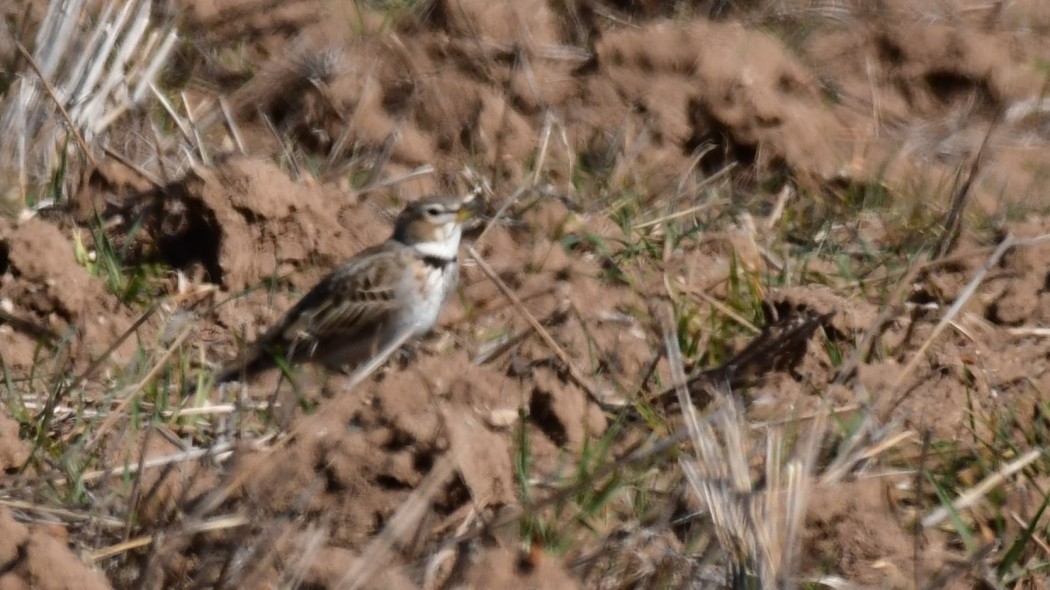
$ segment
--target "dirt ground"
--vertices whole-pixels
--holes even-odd
[[[635,240],[613,216],[608,187],[626,187],[642,206],[665,216],[700,204],[706,178],[721,177],[740,195],[777,194],[787,185],[800,217],[873,190],[919,217],[943,219],[950,208],[950,187],[988,141],[953,258],[909,277],[906,313],[879,319],[880,305],[897,284],[870,291],[863,279],[844,289],[823,278],[835,271],[814,261],[809,283],[758,288],[777,308],[829,314],[789,366],[774,366],[736,391],[753,423],[810,415],[827,406],[865,407],[880,427],[903,433],[917,455],[921,436],[976,446],[991,427],[973,419],[1008,409],[1023,423],[1038,421],[1050,388],[1050,340],[1034,329],[1050,325],[1050,242],[1012,250],[990,272],[954,322],[925,349],[945,309],[960,296],[996,246],[969,222],[996,219],[1000,234],[1029,237],[1050,233],[1048,83],[1050,6],[1039,0],[1004,2],[949,1],[737,2],[435,0],[393,19],[380,3],[175,0],[163,18],[174,18],[184,38],[165,83],[185,91],[211,155],[210,165],[161,166],[140,128],[117,129],[109,141],[150,175],[108,158],[78,173],[68,208],[18,220],[0,218],[0,309],[0,342],[8,389],[44,405],[39,373],[81,374],[116,342],[115,352],[77,388],[93,408],[116,406],[111,394],[143,375],[169,346],[171,396],[200,368],[231,358],[330,268],[386,236],[403,202],[432,192],[466,192],[465,166],[480,172],[492,189],[482,195],[493,214],[518,187],[528,187],[497,224],[474,226],[466,238],[557,344],[538,338],[523,315],[475,263],[465,261],[458,290],[433,335],[347,395],[345,377],[305,368],[294,391],[275,374],[211,393],[210,402],[242,408],[206,436],[189,421],[165,425],[171,436],[146,435],[118,422],[99,435],[98,452],[118,465],[182,452],[187,445],[224,442],[224,455],[147,472],[133,494],[138,519],[126,530],[90,538],[94,525],[55,522],[17,503],[0,504],[0,588],[211,587],[336,587],[373,568],[372,588],[629,588],[585,560],[618,526],[610,518],[594,524],[592,543],[547,550],[538,535],[530,548],[512,524],[450,548],[443,543],[522,507],[521,447],[528,447],[530,485],[541,491],[568,477],[600,438],[620,457],[646,440],[642,429],[624,428],[618,409],[655,383],[672,383],[658,318],[665,305],[686,302],[704,311],[729,296],[740,267],[757,272],[771,264],[763,221],[775,218],[768,203],[641,262],[614,257],[609,249]],[[867,459],[841,475],[815,479],[801,533],[800,580],[834,575],[862,586],[902,588],[961,568],[948,585],[975,588],[955,535],[941,526],[914,535],[907,518],[913,477]],[[75,255],[77,242],[100,243],[86,228],[98,220],[126,261],[171,269],[151,286],[168,300],[120,343],[147,306],[125,302]],[[33,446],[13,417],[0,410],[0,460],[11,499],[50,474],[26,466]],[[707,567],[684,559],[686,538],[678,529],[655,527],[651,544],[635,554],[637,571]],[[894,244],[905,229],[868,213],[834,228],[826,239],[840,247]],[[851,379],[842,382],[832,351],[860,343],[879,320],[877,343]],[[1029,519],[1042,501],[1037,486],[1004,489],[1004,502]],[[102,485],[92,496],[106,518],[120,518],[131,496]],[[107,558],[91,553],[99,548],[149,532],[151,543]],[[53,427],[76,439],[77,420],[56,412]],[[727,346],[740,349],[755,336],[743,329]],[[700,333],[698,348],[727,344]],[[14,49],[0,43],[0,62],[8,63]],[[222,515],[237,524],[205,528]],[[260,438],[278,421],[281,435]],[[399,528],[410,506],[414,525]]]

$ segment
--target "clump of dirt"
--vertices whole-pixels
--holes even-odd
[[[500,373],[475,366],[461,354],[424,358],[405,371],[390,372],[349,395],[342,392],[339,378],[327,382],[337,397],[325,402],[324,412],[298,418],[289,428],[295,437],[274,451],[240,451],[228,467],[223,486],[235,486],[228,504],[251,515],[248,529],[237,534],[237,542],[246,548],[271,542],[273,518],[286,522],[282,537],[297,537],[308,532],[310,522],[324,522],[323,550],[338,552],[350,548],[360,552],[383,528],[440,461],[452,461],[454,474],[443,482],[418,523],[429,523],[417,533],[400,532],[402,543],[418,533],[424,541],[431,526],[443,531],[455,526],[473,510],[477,518],[513,504],[516,498],[512,448],[506,435],[489,426],[488,416],[495,410],[518,406],[522,386]],[[188,550],[204,557],[232,539],[226,536],[200,538]],[[411,544],[403,548],[409,561],[413,559]],[[245,571],[246,580],[262,572]],[[207,576],[207,565],[198,570]]]
[[[312,153],[331,161],[351,152],[375,165],[374,173],[396,176],[423,165],[435,165],[440,174],[415,178],[405,186],[417,192],[435,191],[467,158],[499,180],[520,181],[554,113],[555,133],[564,128],[565,149],[547,150],[546,173],[559,186],[577,162],[619,180],[632,178],[656,193],[671,188],[698,168],[709,173],[732,161],[741,164],[732,174],[750,180],[782,174],[813,188],[834,178],[849,185],[882,182],[892,193],[911,191],[916,173],[950,179],[956,167],[971,158],[998,112],[1011,111],[995,142],[1005,150],[1030,132],[1044,75],[1033,75],[1031,64],[1040,51],[1023,26],[1005,37],[960,12],[933,24],[915,17],[926,9],[893,3],[894,20],[856,6],[842,7],[850,16],[846,27],[814,9],[812,18],[821,24],[787,45],[765,32],[738,22],[637,20],[631,27],[606,26],[591,7],[570,7],[536,0],[521,4],[472,1],[438,2],[383,35],[384,19],[368,9],[323,5],[324,18],[291,19],[302,32],[296,38],[274,34],[261,41],[237,27],[209,26],[211,9],[190,12],[216,48],[250,46],[270,60],[231,97],[235,117],[252,143],[282,153],[262,115]],[[1032,164],[1043,161],[1041,154],[1023,149],[990,170],[976,200],[993,211],[995,186],[1008,183],[1014,193],[1030,191],[1037,181],[1029,166],[1013,166],[1018,157]],[[1039,22],[1024,8],[1011,6],[995,18]],[[216,107],[201,117],[206,127],[221,125],[225,119]],[[656,3],[638,15],[664,13],[668,7]],[[916,167],[914,159],[936,162],[934,169]],[[355,21],[360,29],[352,33],[342,23]],[[613,2],[612,10],[635,10]]]
[[[999,272],[988,281],[988,295],[979,299],[980,308],[973,310],[996,326],[1012,327],[1044,325],[1050,320],[1050,274],[1044,264],[1050,254],[1050,244],[1043,242],[1010,251],[1005,256]],[[1040,219],[1011,224],[1008,228],[1009,234],[1021,238],[1036,238],[1050,233],[1050,223]]]
[[[1037,328],[1050,320],[1046,303],[1047,279],[1043,261],[1050,251],[1044,242],[1009,251],[977,287],[956,319],[957,329],[941,336],[935,349],[921,360],[903,380],[900,373],[914,354],[914,347],[923,344],[931,335],[933,325],[948,306],[966,294],[966,288],[991,253],[990,245],[965,239],[959,249],[980,251],[984,256],[974,256],[927,279],[924,291],[912,294],[926,299],[930,308],[912,307],[907,319],[898,317],[888,339],[881,344],[887,358],[873,359],[860,372],[861,381],[871,392],[886,392],[876,395],[883,415],[892,415],[915,428],[928,428],[946,438],[965,436],[976,423],[977,436],[992,436],[984,420],[970,421],[968,415],[991,416],[997,409],[1021,408],[1020,413],[1038,415],[1043,384],[1050,384],[1050,345]],[[1046,235],[1050,227],[1044,220],[1009,223],[1003,230],[1019,238],[1034,238]]]
[[[463,293],[474,308],[468,311],[474,321],[469,333],[489,359],[522,378],[532,380],[543,376],[541,390],[567,412],[573,406],[570,428],[578,434],[580,425],[589,424],[595,434],[602,430],[593,417],[587,417],[595,401],[620,399],[637,384],[645,367],[653,360],[653,344],[639,319],[649,308],[643,293],[630,284],[611,285],[599,259],[584,248],[566,253],[563,241],[582,243],[589,230],[564,204],[552,201],[520,214],[521,225],[515,228],[494,227],[476,247],[484,259],[497,270],[501,279],[521,298],[523,310],[537,320],[583,375],[596,375],[593,383],[580,383],[561,373],[555,386],[547,367],[560,365],[562,361],[542,339],[535,337],[530,323],[486,275],[468,263],[462,271]]]
[[[467,583],[477,588],[519,587],[573,589],[581,587],[580,583],[569,574],[555,558],[537,552],[535,556],[518,555],[506,548],[491,548],[484,551],[471,561],[466,577]]]
[[[1038,105],[1047,75],[1032,68],[1050,49],[1035,31],[1046,17],[1020,3],[1000,11],[968,11],[941,5],[942,19],[928,20],[930,6],[892,1],[878,14],[864,14],[859,26],[835,27],[804,39],[801,49],[827,91],[836,112],[849,123],[849,177],[855,181],[878,180],[897,192],[919,191],[925,193],[942,190],[960,167],[968,166],[991,129],[990,152],[975,190],[974,201],[988,214],[1000,212],[1010,203],[1027,202],[1042,183],[1038,171],[1047,165],[1043,152],[1020,147],[1030,142],[1044,144],[1047,140]]]
[[[390,226],[369,205],[359,203],[355,197],[330,186],[311,188],[292,182],[286,174],[267,162],[232,156],[211,168],[197,168],[178,181],[151,193],[124,195],[126,205],[115,207],[126,216],[125,225],[113,229],[118,235],[133,224],[145,223],[145,231],[139,235],[145,243],[135,244],[130,250],[137,259],[158,259],[231,291],[241,291],[264,280],[276,280],[298,289],[308,288],[318,278],[313,268],[333,267],[364,247],[385,238]]]
[[[292,52],[297,58],[277,58],[233,98],[238,120],[255,127],[260,112],[322,156],[354,145],[359,152],[372,154],[397,171],[429,163],[452,172],[467,154],[475,155],[496,178],[521,179],[526,158],[537,148],[542,118],[549,109],[562,109],[571,151],[599,161],[622,152],[629,156],[630,174],[652,180],[669,174],[672,180],[688,172],[699,149],[707,153],[700,164],[708,172],[733,159],[758,166],[760,170],[786,170],[815,179],[829,178],[848,163],[831,139],[844,135],[843,125],[822,102],[818,80],[770,36],[735,25],[694,22],[687,25],[644,24],[637,30],[609,31],[596,40],[591,57],[564,44],[572,36],[546,1],[522,5],[458,2],[438,3],[412,31],[412,44],[347,39],[329,23],[318,24]],[[442,76],[422,75],[440,69]]]
[[[31,588],[44,590],[107,589],[111,587],[102,574],[79,561],[66,546],[64,538],[59,538],[44,526],[28,526],[16,521],[7,507],[0,507],[0,586],[7,588]]]
[[[107,289],[101,278],[94,277],[75,258],[73,245],[68,236],[52,224],[37,218],[33,218],[14,225],[0,218],[0,294],[8,308],[3,311],[20,321],[0,325],[0,340],[7,365],[18,372],[32,365],[39,342],[49,343],[70,332],[74,333],[72,356],[77,366],[83,366],[117,340],[130,324],[129,313]],[[133,343],[126,343],[116,351],[115,362],[126,362],[134,350]]]
[[[22,467],[30,456],[30,450],[28,445],[20,436],[20,425],[8,413],[7,409],[0,409],[0,472],[13,473]]]
[[[837,483],[826,488],[816,488],[811,491],[805,543],[810,549],[806,555],[807,563],[802,564],[803,572],[825,568],[842,573],[855,583],[893,587],[906,586],[913,579],[913,561],[914,538],[895,521],[887,505],[886,482],[875,480]],[[923,542],[924,546],[930,543],[928,539]],[[932,572],[923,572],[924,577]]]
[[[589,76],[593,91],[605,84],[611,86],[593,94],[609,98],[605,101],[577,105],[593,117],[613,107],[619,111],[612,120],[641,119],[637,128],[649,131],[654,149],[673,148],[683,159],[700,150],[710,150],[699,164],[710,173],[733,160],[754,167],[759,175],[785,170],[826,180],[846,163],[830,139],[842,135],[842,127],[822,104],[817,80],[772,37],[734,24],[716,24],[699,21],[683,26],[668,24],[650,24],[637,31],[625,30],[605,35],[597,46],[598,71]]]

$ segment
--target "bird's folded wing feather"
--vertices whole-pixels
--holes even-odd
[[[253,343],[251,347],[235,360],[227,364],[216,374],[215,382],[223,382],[242,374],[251,374],[272,363],[268,360],[277,354],[287,359],[309,357],[314,353],[317,346],[326,342],[351,339],[358,335],[364,335],[381,323],[402,304],[396,294],[402,279],[405,265],[410,263],[411,256],[403,246],[388,242],[365,250],[330,273],[298,302],[282,319]]]
[[[405,252],[384,244],[364,251],[329,274],[286,314],[284,318],[259,341],[265,348],[287,347],[305,352],[317,344],[333,338],[349,338],[373,328],[399,306],[397,291],[405,263]]]

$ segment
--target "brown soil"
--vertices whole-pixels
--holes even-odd
[[[388,234],[392,217],[404,201],[431,191],[464,191],[463,167],[481,170],[496,191],[490,212],[511,189],[529,182],[538,149],[545,154],[537,199],[524,199],[508,212],[512,221],[468,238],[587,379],[577,380],[482,271],[469,263],[434,335],[347,396],[344,376],[297,373],[297,391],[268,373],[238,392],[215,391],[213,403],[279,403],[279,411],[228,427],[233,454],[143,478],[139,528],[172,533],[95,570],[76,557],[94,547],[71,546],[33,514],[0,507],[0,588],[339,586],[348,571],[374,566],[376,543],[391,547],[369,588],[574,588],[601,582],[574,559],[589,549],[522,549],[514,531],[496,530],[443,554],[439,542],[521,506],[517,452],[527,440],[533,476],[548,486],[572,471],[570,461],[610,429],[617,403],[671,380],[658,327],[650,324],[668,302],[710,311],[705,295],[725,299],[737,268],[762,269],[765,239],[752,220],[739,220],[656,256],[658,265],[615,262],[604,246],[629,237],[608,216],[606,195],[573,187],[582,175],[632,190],[669,212],[697,204],[681,187],[725,169],[742,194],[785,177],[814,198],[837,199],[876,186],[901,206],[945,212],[950,181],[972,160],[1000,112],[974,193],[974,215],[1004,219],[1021,204],[1033,215],[1001,226],[1016,236],[1044,235],[1050,127],[1041,99],[1050,52],[1050,12],[1042,3],[884,2],[879,11],[846,1],[842,14],[735,12],[718,21],[701,16],[711,2],[694,2],[696,15],[676,16],[672,2],[507,2],[438,0],[392,28],[362,3],[181,0],[176,17],[195,43],[181,54],[176,69],[194,104],[225,94],[249,155],[236,154],[217,105],[197,114],[203,136],[230,150],[156,185],[109,159],[83,173],[68,212],[14,222],[0,218],[0,351],[9,375],[81,373],[143,313],[120,299],[75,256],[74,240],[100,247],[82,228],[103,217],[109,239],[135,263],[162,263],[179,275],[163,278],[159,293],[173,296],[86,381],[89,394],[104,391],[143,346],[164,349],[184,327],[193,331],[176,359],[182,367],[227,361],[331,267]],[[1018,329],[1050,324],[1046,244],[1012,251],[989,274],[962,314],[907,375],[903,370],[987,257],[989,244],[964,230],[955,252],[981,252],[923,272],[908,295],[915,305],[881,325],[877,345],[849,388],[839,385],[828,348],[859,343],[879,316],[878,297],[858,286],[851,295],[817,284],[758,290],[776,308],[826,315],[819,343],[799,344],[791,366],[777,366],[739,392],[753,421],[770,421],[864,400],[882,423],[976,446],[987,433],[969,419],[1014,406],[1023,421],[1039,420],[1050,388],[1050,339]],[[958,553],[941,530],[916,540],[892,495],[909,477],[865,478],[855,474],[813,490],[803,536],[803,573],[833,573],[859,584],[901,588],[944,572]],[[172,454],[198,434],[191,428],[148,445],[116,428],[99,445],[117,464]],[[30,448],[16,421],[0,413],[0,468],[14,476],[26,464]],[[887,244],[904,231],[865,216],[831,240]],[[406,532],[386,530],[425,484],[437,489]],[[218,515],[243,517],[239,526],[187,533],[179,527]],[[283,435],[259,444],[246,442],[270,420],[282,423]],[[755,335],[744,331],[728,344],[701,333],[699,345],[741,348]],[[368,162],[370,177],[347,180],[347,167],[316,162]],[[1006,502],[1038,506],[1031,491],[1013,490]],[[436,172],[385,184],[429,164]],[[627,436],[612,443],[617,454],[639,442]],[[26,398],[42,402],[39,385],[25,385]],[[658,541],[678,547],[682,540],[662,530]],[[969,588],[977,582],[960,575],[952,583]],[[12,52],[0,40],[0,65]],[[448,476],[428,481],[448,461]],[[61,354],[42,344],[62,341]],[[813,276],[831,274],[814,262]]]
[[[82,563],[66,546],[66,532],[59,526],[50,529],[44,525],[27,526],[15,520],[7,507],[0,507],[0,558],[5,567],[0,575],[0,587],[14,589],[29,588],[46,590],[103,589],[111,587],[103,575]]]

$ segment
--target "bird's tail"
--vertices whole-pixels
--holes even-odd
[[[198,393],[202,389],[208,389],[232,381],[240,379],[246,379],[276,365],[272,356],[262,351],[252,350],[243,354],[236,359],[224,365],[209,377],[199,378],[186,384],[183,392],[184,396]]]
[[[214,375],[213,382],[216,385],[239,379],[245,379],[253,376],[262,371],[276,366],[273,356],[262,350],[252,349],[236,359],[226,364]]]

